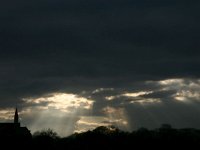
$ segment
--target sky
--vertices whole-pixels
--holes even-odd
[[[200,41],[200,9],[200,2],[195,0],[73,0],[8,0],[0,2],[0,118],[0,122],[10,122],[13,118],[15,107],[19,109],[21,125],[28,127],[33,132],[47,128],[54,129],[60,136],[66,136],[76,132],[87,131],[101,125],[114,125],[123,130],[132,131],[142,127],[151,129],[158,128],[162,123],[167,123],[177,128],[184,128],[189,127],[200,128]]]

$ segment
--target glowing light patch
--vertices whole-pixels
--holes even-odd
[[[116,108],[108,106],[102,109],[102,110],[104,114],[108,117],[108,119],[107,123],[111,123],[110,124],[118,127],[125,130],[129,130],[128,118],[126,113],[125,108]]]
[[[130,97],[134,98],[149,94],[153,93],[153,91],[140,91],[140,92],[126,93],[118,95],[112,96],[108,96],[104,98],[109,101],[122,97]]]
[[[186,101],[185,97],[177,96],[174,97],[174,98],[179,101],[183,101],[182,102]]]
[[[159,81],[159,84],[164,85],[178,84],[179,84],[179,85],[183,83],[185,81],[182,79],[165,79],[167,80],[163,80]]]
[[[145,105],[153,103],[153,104],[157,103],[161,103],[161,100],[159,99],[148,98],[146,99],[138,100],[134,100],[129,103],[134,104],[140,104]]]
[[[8,108],[6,109],[4,109],[0,110],[0,121],[3,121],[1,122],[6,121],[12,121],[13,119],[14,109]]]
[[[99,93],[105,91],[113,91],[115,89],[113,88],[100,88],[95,90],[91,93],[94,94]]]
[[[200,95],[198,91],[192,91],[186,90],[182,90],[180,91],[179,91],[173,96],[176,100],[185,102],[191,100],[200,100]]]
[[[138,97],[144,95],[150,94],[154,92],[152,91],[140,91],[142,92],[130,93],[126,93],[121,96],[132,97]]]
[[[90,116],[82,116],[78,122],[77,120],[76,127],[76,128],[74,132],[81,133],[79,132],[84,132],[90,130],[92,130],[99,126],[109,126],[113,125],[118,127],[123,128],[125,129],[128,125],[128,121],[123,118],[117,119],[112,118],[108,116],[104,117],[98,116],[99,117],[95,116],[91,117],[93,116],[88,117]]]
[[[104,98],[109,101],[113,100],[117,98],[116,96],[108,96]]]
[[[87,116],[82,116],[78,122],[77,120],[76,127],[76,128],[74,132],[81,133],[79,132],[84,132],[90,130],[92,130],[99,126],[107,126],[111,124],[107,122],[108,120],[108,118],[99,116],[100,117],[95,116],[97,117],[93,116],[94,117],[90,116],[91,117]]]
[[[91,109],[93,105],[93,100],[82,97],[79,97],[78,95],[63,93],[56,93],[49,95],[45,97],[37,98],[34,99],[34,98],[23,99],[25,103],[30,104],[37,104],[46,105],[40,108],[45,109],[51,108],[58,109],[64,112],[68,111],[69,108],[80,109],[78,108],[85,109]]]
[[[174,99],[175,100],[183,102],[191,102],[195,100],[195,101],[199,101],[200,100],[200,96],[199,92],[200,88],[200,84],[199,80],[180,79],[179,79],[169,79],[165,80],[158,81],[158,83],[162,86],[162,90],[168,91],[169,90],[173,90],[177,92],[173,95],[172,96]]]
[[[121,112],[120,110],[113,107],[112,107],[106,106],[108,107],[103,108],[103,112],[108,114],[112,113],[116,113]]]
[[[37,98],[25,98],[23,99],[24,103],[24,108],[22,113],[22,118],[32,118],[31,122],[27,122],[30,124],[26,126],[28,126],[31,130],[33,134],[36,130],[41,130],[45,128],[50,128],[54,130],[61,136],[66,136],[72,134],[75,128],[75,125],[77,121],[78,121],[80,116],[88,114],[92,109],[94,101],[91,99],[86,98],[78,95],[67,93],[53,93]]]

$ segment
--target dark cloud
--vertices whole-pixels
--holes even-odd
[[[31,0],[28,2],[24,0],[9,0],[0,2],[0,17],[1,21],[0,28],[0,108],[13,107],[13,106],[23,104],[22,98],[31,97],[39,97],[52,92],[64,92],[73,93],[87,97],[90,96],[95,99],[94,109],[94,114],[99,115],[102,108],[108,105],[115,107],[120,107],[119,103],[127,101],[127,98],[121,97],[114,101],[107,101],[104,97],[130,92],[148,91],[150,88],[153,93],[142,96],[142,98],[147,98],[173,99],[171,96],[176,93],[177,89],[173,89],[165,91],[159,91],[162,86],[154,82],[146,84],[146,81],[157,81],[172,78],[183,78],[189,82],[198,79],[200,75],[199,67],[200,63],[200,46],[199,42],[200,36],[199,22],[200,12],[199,8],[200,2],[195,0],[191,1],[187,0],[101,0],[56,0]],[[100,93],[92,94],[93,90],[101,88],[114,88],[114,91],[105,91]],[[141,114],[142,109],[138,108],[134,108],[137,114]]]
[[[167,91],[156,91],[152,93],[144,95],[141,97],[148,98],[159,98],[166,99],[170,99],[172,95],[176,94],[177,91],[175,90],[169,90]]]
[[[185,104],[178,102],[171,102],[173,103],[169,103],[160,105],[156,105],[148,107],[142,107],[138,105],[127,106],[126,109],[128,113],[128,114],[132,114],[129,117],[129,121],[131,128],[136,129],[142,127],[140,126],[151,128],[156,128],[160,127],[161,124],[166,123],[170,124],[175,127],[178,128],[187,128],[189,127],[200,128],[198,127],[200,123],[197,118],[196,120],[195,114],[199,114],[200,113],[198,108],[199,104],[194,107],[190,105]]]

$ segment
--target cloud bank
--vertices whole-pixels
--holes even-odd
[[[199,28],[200,24],[199,17],[200,1],[178,0],[114,0],[67,0],[31,0],[27,2],[23,0],[10,0],[0,2],[0,49],[0,121],[11,120],[12,108],[17,105],[21,110],[21,121],[33,130],[50,126],[57,129],[59,133],[69,134],[74,131],[87,130],[98,124],[113,124],[125,130],[131,130],[143,126],[151,128],[157,127],[162,123],[170,123],[176,127],[199,127],[199,121],[193,117],[199,115],[199,83],[200,73],[199,69],[200,61]],[[57,122],[62,126],[58,127]]]

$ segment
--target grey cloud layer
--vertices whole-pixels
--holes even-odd
[[[106,92],[98,97],[97,95],[93,98],[97,100],[94,104],[95,115],[102,115],[101,111],[104,107],[109,106],[116,108],[124,108],[127,112],[130,129],[134,129],[138,128],[142,126],[152,128],[159,127],[163,123],[169,123],[178,128],[193,127],[199,128],[198,127],[200,123],[198,115],[196,115],[200,113],[199,106],[200,108],[200,96],[199,92],[200,87],[199,80],[180,79],[178,80],[172,80],[166,84],[158,82],[152,82],[146,84],[154,84],[156,88],[152,87],[154,86],[148,88],[148,91],[152,91],[152,93],[146,94],[142,94],[139,96],[130,97],[126,96],[123,96],[126,91],[118,91],[118,93],[113,92],[112,96],[116,96],[111,100],[106,100],[105,97],[110,95],[109,91],[106,95]],[[132,91],[132,93],[135,93],[146,90],[146,88],[142,89],[142,88],[138,91]],[[159,103],[156,102],[151,100],[159,100]],[[163,82],[169,81],[168,79]],[[179,98],[176,98],[178,94]]]
[[[88,129],[95,127],[99,124],[100,125],[113,124],[125,130],[133,130],[139,128],[143,126],[149,128],[155,128],[159,127],[162,123],[168,123],[175,127],[180,128],[192,127],[199,128],[200,123],[199,118],[200,108],[200,96],[199,92],[200,87],[199,80],[183,79],[172,79],[168,80],[143,82],[140,83],[140,88],[137,88],[130,90],[130,88],[127,89],[103,88],[81,92],[83,93],[79,95],[94,101],[92,109],[87,111],[84,113],[81,111],[72,116],[77,119],[70,124],[69,125],[68,119],[62,122],[73,127],[79,126]],[[70,115],[66,113],[64,116],[60,110],[53,110],[51,114],[51,108],[49,108],[49,114],[44,117],[53,119],[52,116],[53,112],[55,111],[59,118],[59,113],[62,117]],[[42,103],[42,101],[34,106],[24,105],[24,108],[28,107],[32,108],[32,110],[36,109],[40,110],[41,108],[38,106],[46,106],[52,103]],[[94,118],[89,121],[85,120],[81,120],[81,117]],[[34,116],[29,123],[30,127],[31,126],[30,122],[34,124]],[[108,96],[112,96],[112,99],[107,99]],[[101,118],[101,122],[97,119],[95,118]],[[75,110],[73,106],[71,111]]]

